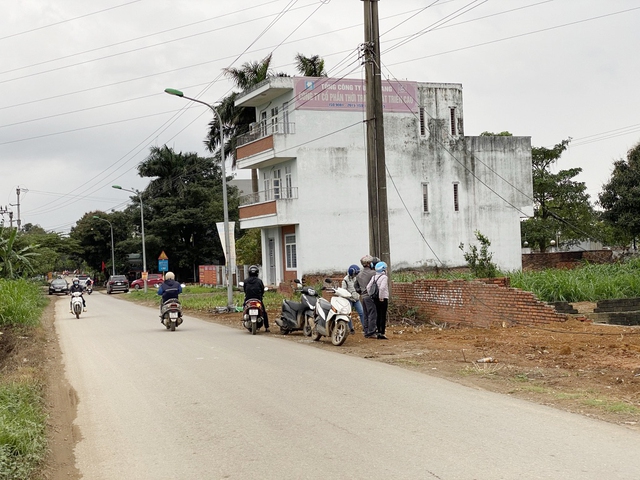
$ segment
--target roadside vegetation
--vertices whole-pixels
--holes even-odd
[[[41,465],[46,453],[46,418],[43,394],[44,388],[40,372],[31,366],[22,366],[12,367],[5,365],[1,368],[0,385],[0,479],[22,480],[31,478]],[[42,312],[48,301],[37,284],[24,280],[0,280],[0,359],[9,354],[11,349],[5,336],[28,335],[30,330],[37,327]]]

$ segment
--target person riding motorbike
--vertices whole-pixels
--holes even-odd
[[[264,319],[265,332],[270,332],[267,312],[263,302],[263,296],[265,289],[263,282],[258,276],[259,272],[259,267],[255,265],[250,266],[248,272],[249,276],[246,280],[245,278],[243,287],[245,295],[243,306],[250,299],[258,299],[263,303]]]
[[[69,293],[72,294],[75,292],[79,292],[82,299],[83,305],[83,310],[86,311],[86,303],[83,295],[84,289],[80,283],[78,278],[76,277],[77,278],[73,278],[71,287],[69,289]],[[72,312],[72,303],[70,300],[70,312]]]
[[[173,272],[166,272],[164,281],[157,290],[157,294],[162,296],[162,299],[160,308],[162,313],[162,305],[166,302],[171,299],[178,299],[181,292],[182,294],[182,288],[181,284],[175,281],[175,276]],[[161,316],[161,323],[162,321],[162,314]]]

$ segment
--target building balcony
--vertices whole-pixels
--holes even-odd
[[[295,134],[295,123],[289,122],[283,122],[269,123],[264,121],[251,125],[249,133],[243,135],[238,138],[236,153],[236,159],[238,168],[261,168],[295,158],[292,154],[292,149],[287,149],[287,137],[291,134]]]
[[[298,197],[298,187],[282,187],[246,195],[239,198],[239,213],[240,227],[244,229],[279,225],[291,223],[291,212],[292,204]]]

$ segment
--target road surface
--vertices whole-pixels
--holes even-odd
[[[68,297],[57,300],[55,328],[62,348],[66,374],[79,399],[76,423],[82,437],[75,450],[77,467],[86,479],[150,480],[171,479],[496,479],[633,480],[640,479],[640,434],[636,431],[501,395],[470,388],[389,365],[341,354],[338,346],[334,352],[310,347],[305,336],[295,343],[264,334],[253,336],[243,331],[188,317],[175,333],[162,327],[155,309],[126,302],[116,297],[97,292],[87,298],[88,310],[78,320],[68,312]]]

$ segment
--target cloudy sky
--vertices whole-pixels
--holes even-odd
[[[0,210],[7,206],[17,217],[17,187],[23,189],[20,198],[22,223],[38,224],[48,230],[67,232],[86,211],[123,209],[129,194],[110,188],[114,184],[143,190],[147,181],[138,177],[135,166],[147,156],[150,146],[168,145],[176,150],[208,155],[202,144],[211,115],[207,108],[163,93],[170,86],[213,104],[229,93],[233,85],[220,74],[223,68],[261,59],[272,52],[274,69],[294,75],[294,54],[323,56],[330,76],[360,78],[364,75],[357,57],[358,45],[363,42],[363,1],[357,0],[184,0],[180,2],[160,0],[22,0],[3,10],[0,28]],[[637,50],[640,40],[640,3],[633,0],[379,0],[384,76],[417,81],[463,83],[466,135],[508,130],[515,135],[531,136],[533,146],[550,146],[572,136],[571,148],[560,160],[558,168],[583,167],[579,180],[585,182],[593,201],[610,176],[612,161],[622,158],[640,139],[640,73]]]

